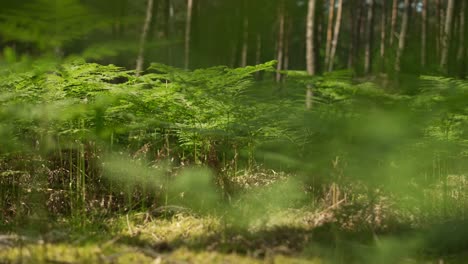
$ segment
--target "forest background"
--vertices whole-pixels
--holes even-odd
[[[329,263],[360,263],[431,262],[463,263],[468,245],[466,222],[468,153],[467,4],[465,0],[165,0],[29,0],[1,2],[0,14],[0,204],[1,213],[0,260],[8,262],[89,262],[174,261],[203,262],[208,256],[213,263],[221,260],[253,262],[259,261]]]

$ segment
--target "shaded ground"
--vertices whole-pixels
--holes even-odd
[[[243,227],[228,225],[220,217],[198,216],[182,213],[169,217],[154,217],[144,213],[135,214],[119,218],[107,219],[105,223],[87,226],[74,230],[58,227],[42,236],[22,236],[10,234],[0,236],[0,263],[466,263],[467,256],[462,248],[453,253],[422,250],[426,245],[415,232],[403,232],[398,236],[362,231],[356,232],[346,231],[331,223],[326,223],[318,227],[313,227],[305,211],[288,211],[277,215],[274,220]],[[444,231],[437,238],[437,232],[433,232],[436,243],[451,242],[443,238]],[[456,241],[457,245],[463,246],[460,241]]]

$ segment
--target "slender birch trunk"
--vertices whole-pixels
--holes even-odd
[[[440,30],[441,26],[441,14],[440,9],[441,11],[441,5],[440,1],[442,0],[435,0],[435,4],[436,22],[436,27],[435,25],[436,31],[436,52],[437,60],[439,60],[440,56],[441,38]]]
[[[393,45],[393,41],[395,37],[396,31],[396,27],[398,12],[398,0],[393,0],[392,8],[391,27],[389,39],[389,43],[391,47]]]
[[[358,12],[353,8],[349,8],[350,12],[349,14],[350,16],[350,20],[349,29],[350,39],[348,49],[348,57],[347,68],[351,69],[353,67],[354,63],[354,48],[356,35],[355,32],[356,24],[357,18],[356,20],[356,15]],[[350,5],[351,7],[355,6],[355,2],[351,0]]]
[[[461,4],[460,9],[459,34],[459,41],[457,55],[457,63],[460,68],[460,77],[464,79],[465,64],[464,66],[465,61],[466,45],[465,41],[466,35],[466,5],[467,7],[466,1],[462,1]]]
[[[291,21],[288,16],[287,18],[285,35],[284,52],[284,57],[283,68],[286,72],[289,68],[289,54],[290,38],[291,26]]]
[[[447,64],[448,64],[449,48],[451,37],[451,33],[454,9],[454,6],[455,0],[448,0],[448,2],[446,14],[445,25],[443,39],[443,43],[441,59],[440,66],[441,70],[446,72],[448,71]]]
[[[385,58],[386,38],[386,13],[386,1],[384,0],[382,2],[381,22],[381,41],[380,50],[381,68],[381,72],[383,72],[385,68]]]
[[[241,56],[241,67],[243,67],[247,66],[248,50],[248,27],[249,23],[248,18],[245,14],[243,21],[243,40]]]
[[[421,42],[421,66],[423,70],[425,69],[427,61],[427,56],[426,58],[427,50],[427,16],[428,4],[428,0],[423,0],[422,13],[422,23]]]
[[[316,0],[308,0],[308,12],[307,16],[306,35],[306,57],[307,73],[310,75],[315,75],[316,71],[315,64],[315,38],[314,34],[315,24],[315,12]],[[313,88],[312,84],[307,85],[306,100],[306,109],[311,109],[312,105],[313,92]]]
[[[334,33],[330,55],[329,63],[328,67],[328,71],[332,71],[333,69],[335,56],[339,37],[341,22],[343,2],[343,0],[338,0],[338,5],[336,21],[335,22]]]
[[[277,62],[277,66],[276,79],[275,77],[276,82],[280,82],[282,77],[282,75],[280,72],[283,68],[284,45],[285,25],[285,17],[284,2],[282,1],[280,2],[279,13],[279,25],[277,45],[277,57],[276,55]]]
[[[399,35],[399,39],[397,53],[395,63],[395,70],[398,74],[401,70],[401,59],[405,46],[405,41],[407,33],[408,24],[409,12],[409,5],[410,0],[405,0],[404,5],[404,11],[402,21],[401,30]]]
[[[184,68],[187,69],[189,68],[190,60],[190,51],[191,31],[192,18],[193,6],[193,0],[187,0],[187,11],[186,16],[185,35],[185,55]]]
[[[165,34],[167,39],[171,39],[173,31],[174,31],[174,8],[172,0],[166,0],[166,29],[164,30],[168,31]],[[173,63],[173,50],[172,45],[168,45],[168,60],[170,65],[174,64]]]
[[[152,18],[152,14],[154,1],[152,0],[147,0],[146,16],[142,31],[140,38],[139,52],[138,55],[136,62],[136,76],[139,76],[142,70],[144,62],[144,52],[145,44],[148,33]]]
[[[372,63],[372,40],[373,22],[373,18],[374,0],[369,0],[368,5],[367,13],[366,30],[366,39],[365,54],[364,71],[367,76],[371,71]]]
[[[446,0],[440,0],[440,7],[439,11],[440,15],[440,21],[439,28],[438,28],[440,40],[439,53],[438,61],[440,62],[441,60],[444,47],[444,39],[445,21],[445,9],[444,4]]]
[[[326,26],[325,23],[321,23],[324,21],[324,13],[322,12],[317,12],[318,8],[318,7],[322,7],[325,0],[315,0],[315,5],[316,13],[314,19],[314,55],[315,63],[314,65],[316,73],[317,73],[322,71],[322,64],[323,64],[321,60],[322,58],[319,51],[321,50],[322,45],[326,46],[326,43],[322,43],[325,41],[323,41],[326,37],[326,33],[324,27]],[[324,70],[326,66],[323,66]]]
[[[325,52],[325,68],[327,68],[329,64],[330,58],[330,54],[332,42],[333,26],[334,10],[335,4],[335,0],[330,0],[329,7],[329,11],[327,29],[326,49]]]

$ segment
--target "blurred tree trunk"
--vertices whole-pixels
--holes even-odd
[[[366,75],[370,74],[372,65],[372,58],[373,26],[373,16],[374,4],[374,0],[369,0],[368,3],[366,27],[366,38],[365,53],[364,72]]]
[[[191,30],[192,15],[193,9],[193,0],[187,0],[187,9],[186,16],[185,35],[185,55],[184,68],[187,69],[189,68],[190,60],[190,50]]]
[[[356,16],[359,12],[358,13],[359,8],[359,4],[355,9],[354,7],[356,2],[352,0],[348,3],[350,3],[350,7],[348,10],[350,11],[349,16],[350,16],[349,27],[349,31],[350,39],[348,49],[348,57],[347,68],[351,69],[354,65],[354,53],[356,37],[356,32],[357,24],[356,26],[357,21]]]
[[[428,4],[428,0],[423,0],[422,5],[422,13],[421,11],[422,17],[422,21],[421,44],[421,67],[423,71],[426,68],[427,58],[426,56],[427,52],[427,16]]]
[[[153,5],[154,1],[152,0],[148,0],[147,2],[146,15],[145,21],[143,27],[140,39],[140,43],[138,57],[136,63],[136,75],[139,76],[142,70],[144,62],[144,48],[149,29],[151,23],[153,10]]]
[[[336,21],[335,22],[334,33],[330,55],[329,63],[328,67],[328,71],[332,71],[333,69],[335,56],[339,37],[341,22],[342,14],[343,0],[338,0],[338,5]]]
[[[443,51],[442,52],[444,45],[444,41],[445,21],[445,8],[446,0],[440,0],[439,12],[440,16],[440,21],[438,31],[440,43],[439,50],[438,59],[438,63],[440,63]]]
[[[334,14],[335,0],[330,0],[328,9],[329,11],[328,15],[327,32],[326,46],[325,55],[325,68],[327,68],[329,64],[330,58],[330,54],[332,38],[333,31],[333,20]]]
[[[381,19],[380,24],[381,22],[381,29],[380,27],[381,32],[381,36],[380,53],[381,68],[380,71],[383,72],[384,72],[385,68],[385,58],[386,38],[386,18],[387,20],[386,11],[386,1],[384,0],[382,0]]]
[[[466,78],[465,74],[466,62],[465,58],[466,54],[466,42],[465,42],[467,37],[466,32],[466,17],[467,5],[465,0],[462,0],[461,3],[460,7],[459,28],[459,41],[457,55],[457,59],[458,63],[457,64],[459,68],[459,77],[462,78]]]
[[[173,26],[174,20],[174,9],[173,5],[172,0],[165,0],[165,11],[164,9],[165,16],[165,20],[164,35],[166,39],[171,40],[174,29],[174,24]],[[168,61],[171,66],[173,63],[173,56],[172,45],[168,45]]]
[[[403,54],[405,46],[405,41],[407,33],[409,15],[410,9],[409,10],[410,0],[405,0],[404,3],[404,11],[402,19],[401,30],[400,29],[399,39],[396,58],[395,61],[395,70],[398,74],[401,70],[401,58]]]
[[[398,0],[393,0],[392,8],[391,27],[389,39],[390,45],[391,46],[393,45],[393,41],[395,37],[396,33],[396,27],[398,12]]]
[[[350,51],[351,53],[348,62],[350,68],[356,67],[356,61],[358,60],[360,51],[361,44],[361,40],[363,35],[364,30],[363,28],[365,23],[364,6],[365,3],[360,0],[356,0],[352,3],[356,4],[355,13],[351,15],[354,22],[353,35],[350,45]],[[350,8],[353,9],[355,8]]]
[[[163,32],[164,36],[166,39],[170,38],[170,36],[173,30],[173,25],[174,9],[173,5],[172,0],[165,0],[164,7],[164,20],[165,18],[164,24],[164,28]]]
[[[310,75],[315,75],[316,71],[315,64],[315,31],[314,33],[315,27],[315,12],[316,0],[308,0],[308,7],[306,31],[306,57],[307,73]],[[306,99],[306,108],[309,109],[312,107],[313,89],[312,83],[307,86]]]
[[[126,15],[126,12],[127,0],[121,0],[116,3],[116,4],[119,8],[116,15],[115,21],[112,28],[112,33],[116,38],[121,36],[123,34],[124,28],[124,22],[123,22]]]
[[[437,13],[438,13],[437,17],[438,21],[437,29],[438,41],[438,48],[437,52],[438,58],[437,58],[439,63],[441,59],[444,39],[445,16],[445,8],[444,8],[446,0],[437,0],[437,5],[438,3],[437,9]]]
[[[289,58],[290,52],[289,54],[290,42],[290,37],[292,25],[291,20],[288,15],[286,18],[286,27],[285,36],[284,53],[284,57],[283,68],[286,72],[289,68]]]
[[[285,33],[285,11],[284,0],[281,0],[280,3],[278,10],[279,19],[278,26],[278,30],[277,49],[277,53],[276,57],[277,63],[276,82],[280,82],[282,77],[282,75],[280,72],[283,68],[284,45]]]
[[[435,35],[436,39],[436,57],[438,61],[440,57],[441,36],[440,34],[441,22],[441,11],[440,13],[441,7],[441,0],[435,0],[435,5],[436,23],[435,27],[436,29]]]
[[[449,49],[452,31],[452,25],[454,9],[455,0],[448,0],[446,15],[445,22],[443,37],[442,50],[440,65],[440,68],[443,72],[448,73],[448,63]]]
[[[242,39],[243,45],[242,43],[241,62],[241,67],[243,67],[247,66],[248,50],[248,39],[249,33],[248,35],[249,24],[248,26],[249,23],[247,15],[244,14],[243,23],[243,35]]]
[[[322,45],[326,46],[326,43],[322,43],[325,41],[323,41],[326,37],[326,33],[324,30],[325,25],[324,21],[325,21],[324,15],[325,13],[320,11],[317,7],[323,7],[323,3],[327,0],[315,0],[315,6],[314,25],[315,23],[314,30],[314,50],[315,72],[317,73],[321,72],[322,65],[322,61],[321,52]],[[327,66],[323,66],[324,69]]]
[[[242,0],[241,3],[241,7],[240,12],[241,10],[242,24],[242,30],[241,45],[240,62],[240,66],[243,67],[247,66],[248,61],[249,37],[249,28],[248,5],[248,1],[244,0]]]
[[[148,31],[149,29],[148,37],[148,41],[151,41],[155,39],[158,39],[158,19],[154,19],[157,17],[159,9],[159,0],[153,0],[152,12],[150,25]]]
[[[256,40],[256,46],[255,63],[257,65],[259,65],[261,62],[262,41],[261,34],[259,33],[257,33]],[[260,72],[256,72],[256,77],[259,78],[260,78]]]

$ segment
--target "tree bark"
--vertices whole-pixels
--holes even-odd
[[[356,67],[356,62],[359,57],[359,53],[361,45],[361,41],[363,34],[365,30],[363,29],[365,24],[365,12],[364,8],[365,2],[364,4],[361,0],[357,0],[352,3],[358,4],[354,14],[352,12],[351,15],[353,16],[354,24],[352,42],[350,45],[350,51],[351,53],[348,62],[349,67]]]
[[[402,21],[401,30],[399,35],[399,39],[397,53],[395,63],[395,70],[398,74],[401,70],[401,59],[405,46],[405,41],[407,33],[408,24],[409,12],[409,5],[410,0],[405,0],[404,5],[404,11]]]
[[[191,30],[192,18],[193,4],[193,0],[187,0],[187,11],[186,16],[185,35],[185,55],[184,68],[187,69],[189,68],[190,60],[190,50]]]
[[[291,20],[288,16],[286,19],[286,25],[284,49],[284,57],[283,68],[286,72],[289,68],[289,56],[290,42],[291,26],[292,28]]]
[[[448,2],[446,14],[445,25],[443,37],[443,42],[441,58],[440,67],[443,72],[447,73],[448,72],[447,63],[448,65],[449,48],[451,37],[452,22],[453,20],[454,6],[455,0],[448,0]]]
[[[248,24],[249,24],[247,15],[244,15],[243,28],[243,40],[241,56],[241,67],[243,67],[247,66],[248,50],[248,28]]]
[[[440,1],[442,0],[435,0],[435,4],[436,22],[436,56],[438,61],[440,57],[441,38],[440,30],[441,26],[441,11],[440,13],[441,8],[441,4]]]
[[[381,68],[381,72],[383,72],[385,68],[385,58],[386,38],[386,1],[384,0],[382,2],[381,22],[381,41],[380,50]]]
[[[350,1],[350,8],[349,7],[350,13],[349,12],[350,17],[349,29],[350,39],[348,49],[348,61],[347,66],[349,69],[353,68],[354,64],[354,51],[356,38],[357,34],[356,33],[357,21],[356,16],[359,12],[358,13],[354,7],[355,2],[354,1]]]
[[[336,52],[339,36],[341,23],[343,0],[338,0],[338,5],[336,21],[335,22],[334,33],[331,50],[330,53],[330,58],[329,60],[328,71],[332,72],[334,64],[334,60]]]
[[[330,58],[331,45],[332,40],[333,28],[333,20],[334,14],[335,0],[330,0],[329,7],[329,11],[327,29],[326,49],[325,54],[325,68],[327,68],[329,64]]]
[[[262,40],[260,33],[257,33],[256,42],[256,48],[255,61],[256,65],[259,65],[261,62]],[[256,77],[259,78],[260,78],[260,72],[257,71],[256,73]]]
[[[374,0],[369,0],[368,5],[367,13],[366,30],[366,40],[365,53],[364,72],[367,76],[371,71],[372,63],[372,40],[373,22],[373,18]]]
[[[465,61],[466,45],[465,41],[466,37],[466,12],[467,6],[466,1],[462,1],[461,4],[460,8],[459,35],[459,41],[457,54],[457,58],[459,70],[459,77],[461,78],[465,78],[464,74],[465,70]]]
[[[146,16],[142,31],[140,38],[140,43],[138,56],[136,62],[136,76],[139,76],[142,70],[144,62],[144,49],[146,40],[151,22],[152,18],[153,7],[154,1],[152,0],[147,0]]]
[[[158,38],[158,27],[159,27],[157,19],[153,19],[156,17],[157,17],[159,10],[159,5],[160,1],[158,0],[153,0],[152,13],[152,18],[149,26],[148,33],[148,41],[151,41]]]
[[[315,26],[315,12],[316,0],[308,0],[308,9],[306,31],[306,57],[307,73],[310,75],[315,75],[316,71],[315,64],[315,38],[314,34]],[[313,88],[312,84],[307,85],[306,98],[306,109],[311,109],[312,105],[313,92]]]
[[[391,25],[391,29],[389,38],[390,46],[394,45],[393,44],[393,41],[395,37],[396,31],[396,25],[398,13],[398,0],[393,0],[392,9]]]
[[[426,53],[427,55],[427,16],[428,4],[428,0],[423,0],[422,5],[423,3],[422,10],[422,23],[421,42],[421,68],[424,70],[426,66],[427,60]]]
[[[285,18],[284,1],[280,1],[279,14],[278,34],[277,45],[277,57],[276,55],[277,62],[277,66],[276,79],[275,77],[276,82],[280,82],[282,77],[282,75],[280,72],[283,68],[284,45],[285,25]]]
[[[166,24],[165,27],[165,35],[167,39],[171,39],[172,35],[174,31],[174,8],[172,0],[166,0],[165,13]],[[173,50],[172,45],[168,45],[168,61],[171,66],[173,63]]]

